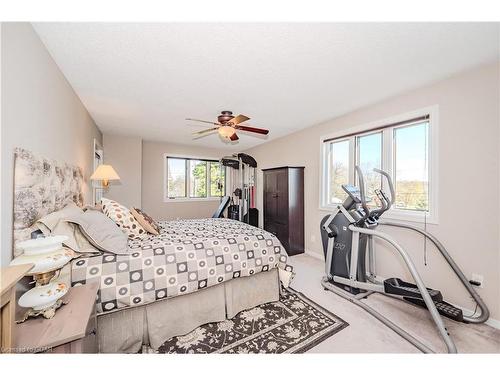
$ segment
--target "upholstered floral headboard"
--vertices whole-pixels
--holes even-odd
[[[61,209],[72,200],[79,206],[83,206],[83,196],[82,192],[83,174],[80,167],[70,165],[66,163],[48,159],[35,155],[31,152],[17,147],[15,153],[14,182],[14,198],[13,211],[14,243],[30,238],[31,232],[35,230],[32,225],[40,218],[48,214]],[[19,255],[14,246],[14,256]]]

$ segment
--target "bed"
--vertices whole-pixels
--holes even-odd
[[[164,342],[174,336],[187,333],[204,323],[220,321],[231,318],[242,310],[279,299],[280,281],[287,286],[292,276],[292,268],[286,264],[287,256],[279,240],[270,233],[243,223],[228,219],[202,219],[160,222],[160,234],[129,241],[130,254],[120,255],[105,253],[94,256],[83,254],[71,262],[70,278],[72,287],[93,282],[100,284],[96,303],[98,318],[98,339],[100,352],[138,352],[144,344],[156,349]],[[61,209],[69,200],[81,204],[82,173],[78,168],[45,159],[41,160],[25,150],[17,150],[16,155],[14,215],[15,240],[26,238],[32,229],[33,222],[42,216]],[[54,199],[50,198],[54,192],[62,192]],[[41,164],[43,173],[36,173]],[[57,171],[55,178],[49,171]]]
[[[109,352],[136,351],[141,344],[148,344],[155,349],[172,336],[187,333],[201,324],[231,318],[242,310],[264,303],[279,300],[279,280],[288,283],[292,268],[286,264],[287,258],[280,242],[274,235],[244,223],[228,219],[204,219],[160,222],[161,230],[159,237],[152,235],[140,240],[130,241],[129,246],[133,251],[130,255],[105,254],[73,260],[71,274],[72,286],[95,282],[99,283],[97,308],[100,330],[100,350]],[[118,326],[128,327],[124,335],[112,328]],[[136,329],[132,343],[129,329],[132,325]],[[106,316],[118,311],[123,311],[111,317]],[[105,333],[106,325],[112,327]]]

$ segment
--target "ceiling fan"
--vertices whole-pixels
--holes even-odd
[[[208,121],[190,118],[185,119],[189,121],[195,121],[215,125],[215,127],[193,133],[194,138],[208,133],[217,131],[222,137],[236,142],[239,138],[235,131],[240,130],[265,135],[269,134],[269,130],[241,125],[241,123],[249,120],[250,118],[244,115],[233,116],[232,111],[222,111],[220,115],[217,118],[217,122]]]

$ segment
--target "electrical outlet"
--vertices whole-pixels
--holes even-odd
[[[479,288],[483,288],[484,286],[484,279],[483,275],[475,274],[473,272],[471,279],[471,280],[476,282],[480,284],[480,285],[476,286]]]
[[[311,237],[310,238],[312,243],[315,243],[316,241],[316,236],[315,235],[311,235]]]

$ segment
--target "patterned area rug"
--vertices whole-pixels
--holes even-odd
[[[302,294],[291,289],[287,289],[283,294],[278,302],[269,303],[241,312],[232,319],[221,322],[206,324],[195,329],[187,335],[174,337],[163,344],[155,353],[190,353],[194,354],[211,353],[302,353],[348,326],[345,321],[313,302]],[[149,353],[154,352],[150,348]]]

